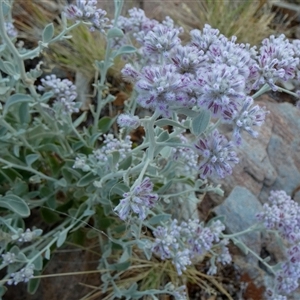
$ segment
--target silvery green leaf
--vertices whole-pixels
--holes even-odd
[[[198,114],[199,113],[195,111],[187,108],[179,108],[181,109],[177,110],[178,113],[193,118],[197,116]]]
[[[30,210],[28,206],[24,200],[17,196],[12,194],[8,194],[10,195],[6,195],[0,198],[0,207],[6,208],[22,217],[28,217],[30,214]]]
[[[100,70],[102,70],[104,67],[104,61],[103,60],[101,61],[97,61],[96,59],[95,63],[96,67]],[[100,87],[97,83],[96,87],[99,88]],[[103,88],[106,88],[106,86],[103,86]]]
[[[28,124],[30,122],[31,118],[31,116],[29,112],[29,107],[28,103],[21,103],[21,105],[19,107],[19,112],[18,110],[20,122],[22,124]]]
[[[148,223],[152,225],[160,224],[161,222],[165,222],[169,220],[171,217],[171,215],[169,214],[159,214],[161,215],[157,215],[153,217],[148,220]]]
[[[169,190],[169,189],[172,185],[173,183],[171,179],[170,181],[169,181],[160,188],[156,193],[161,194],[162,194]]]
[[[20,146],[18,145],[14,145],[13,150],[14,155],[17,157],[21,156],[20,155]]]
[[[157,141],[158,142],[163,142],[168,140],[169,138],[169,133],[166,131],[164,131],[158,136]]]
[[[66,187],[67,185],[67,183],[65,179],[63,178],[61,178],[61,179],[57,181],[57,185],[60,187]]]
[[[38,160],[40,156],[38,155],[40,154],[30,154],[25,157],[25,158],[27,166],[31,166],[34,162]]]
[[[117,37],[122,38],[124,35],[123,31],[120,29],[116,27],[109,29],[107,33],[107,38],[115,38]]]
[[[132,156],[129,156],[123,160],[120,164],[119,166],[119,170],[128,170],[130,167],[132,163]]]
[[[41,96],[40,101],[43,102],[47,102],[50,98],[54,96],[54,93],[52,92],[46,92]]]
[[[111,194],[116,194],[120,196],[124,196],[122,195],[130,190],[129,189],[128,186],[123,183],[117,183],[116,186],[115,184],[111,190]]]
[[[35,270],[39,271],[42,270],[43,266],[43,259],[41,255],[38,255],[38,256],[33,262],[35,269]],[[29,258],[29,259],[34,256],[38,253],[37,249],[35,252],[34,250],[28,258]]]
[[[14,105],[21,103],[28,102],[28,103],[33,101],[33,98],[30,96],[26,94],[16,93],[18,94],[11,95],[6,102],[4,108],[4,116],[7,113],[9,108]]]
[[[89,172],[78,181],[77,184],[78,187],[83,187],[88,185],[96,180],[96,179],[95,175],[91,172]]]
[[[113,264],[108,267],[109,270],[119,271],[123,271],[127,270],[130,267],[131,263],[129,259],[128,261],[120,263]]]
[[[241,241],[239,241],[239,240],[235,238],[234,240],[233,238],[233,243],[246,255],[247,255],[249,251],[248,252],[248,247]]]
[[[204,132],[208,125],[210,121],[211,114],[210,111],[206,110],[202,110],[199,115],[192,120],[192,126],[191,130],[193,134],[197,136]]]
[[[4,95],[10,88],[10,87],[5,86],[1,86],[0,89],[0,95]]]
[[[68,232],[69,231],[65,230],[61,232],[60,231],[59,236],[56,243],[57,247],[59,247],[63,245],[67,237]]]
[[[132,46],[128,45],[123,45],[125,46],[120,47],[117,51],[115,55],[116,56],[126,54],[131,54],[136,52],[136,48]]]
[[[47,25],[44,29],[42,35],[42,40],[44,43],[48,43],[52,38],[54,34],[54,28],[53,23],[51,23]]]
[[[77,128],[82,122],[86,120],[87,113],[86,111],[82,113],[73,123],[74,127]]]
[[[41,281],[41,278],[34,278],[30,279],[27,285],[27,289],[28,293],[32,295],[35,294],[38,288]],[[41,273],[39,272],[36,274],[34,275],[38,275]]]
[[[11,8],[11,6],[10,6],[8,1],[1,1],[2,5],[3,15],[6,16],[7,16]]]
[[[14,66],[11,62],[5,61],[4,60],[3,64],[7,74],[11,75],[15,75],[16,73],[16,71]]]
[[[5,292],[6,294],[7,288],[3,285],[1,286],[0,287],[0,298],[1,300],[3,295],[4,297]]]
[[[156,121],[155,120],[155,125],[162,127],[165,126],[169,126],[178,127],[184,129],[186,128],[179,123],[170,119],[162,118],[164,119],[160,119]]]

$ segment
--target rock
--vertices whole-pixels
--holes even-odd
[[[255,217],[257,213],[261,211],[262,206],[258,199],[246,188],[237,185],[223,203],[215,208],[214,211],[218,216],[223,215],[226,217],[225,226],[226,224],[226,231],[229,233],[235,233],[243,231],[250,227],[255,223],[256,219]],[[244,243],[253,251],[258,254],[260,254],[261,246],[261,240],[260,233],[256,231],[257,232],[252,232],[239,236],[238,239]],[[249,253],[247,256],[247,260],[257,263],[257,259]]]

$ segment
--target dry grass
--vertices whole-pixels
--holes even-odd
[[[91,33],[87,26],[81,25],[71,31],[72,38],[49,45],[49,47],[43,54],[44,68],[50,70],[55,67],[63,70],[67,72],[75,72],[79,70],[83,74],[90,78],[94,78],[95,70],[94,64],[95,60],[101,60],[104,58],[106,43],[104,38],[97,32]],[[13,8],[15,24],[19,33],[19,37],[25,41],[25,47],[35,47],[41,38],[44,27],[51,22],[54,23],[56,35],[61,31],[61,24],[60,13],[64,5],[64,0],[59,0],[59,4],[54,4],[56,2],[35,0],[30,1],[16,0]],[[117,59],[109,75],[118,74],[124,63]]]
[[[215,28],[219,29],[221,33],[228,37],[235,35],[238,39],[238,42],[249,43],[253,45],[257,45],[263,39],[276,31],[271,29],[276,13],[272,11],[272,7],[267,0],[230,1],[226,0],[197,0],[189,2],[165,2],[163,8],[178,24],[184,28],[187,33],[192,29],[202,29],[206,23]]]

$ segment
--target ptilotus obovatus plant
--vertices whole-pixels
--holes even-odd
[[[235,37],[229,39],[207,24],[202,31],[192,29],[190,42],[184,45],[180,39],[181,29],[168,17],[162,22],[146,18],[143,11],[135,8],[129,11],[129,17],[119,16],[124,2],[115,0],[115,15],[113,20],[107,19],[105,11],[96,6],[96,1],[78,0],[64,9],[61,18],[63,31],[55,36],[53,24],[46,25],[39,44],[35,49],[27,49],[19,40],[11,18],[12,2],[6,0],[0,6],[1,61],[0,94],[1,105],[0,126],[0,199],[1,267],[6,273],[0,282],[2,296],[8,286],[28,281],[28,289],[32,294],[37,290],[44,269],[53,252],[79,232],[90,238],[97,237],[101,256],[97,272],[101,273],[101,299],[127,298],[137,300],[149,295],[153,300],[165,294],[173,295],[174,299],[187,299],[186,284],[195,265],[205,260],[209,262],[208,275],[216,274],[219,267],[232,261],[227,244],[232,241],[258,258],[275,276],[274,286],[268,285],[268,297],[282,299],[297,287],[298,276],[297,251],[297,216],[289,227],[289,211],[298,210],[298,205],[280,191],[271,195],[272,206],[266,205],[251,228],[241,233],[226,234],[222,217],[203,223],[193,211],[199,201],[198,196],[210,191],[222,194],[220,187],[211,185],[210,179],[230,176],[235,165],[240,162],[235,149],[242,144],[244,133],[257,138],[257,127],[262,126],[268,112],[253,101],[267,90],[284,91],[277,85],[277,81],[297,78],[299,70],[299,42],[292,43],[283,36],[266,38],[259,49],[248,45],[238,44]],[[39,57],[48,45],[71,37],[72,29],[82,23],[92,30],[101,32],[106,42],[106,52],[104,60],[94,62],[100,76],[95,79],[96,101],[90,107],[92,123],[86,122],[87,112],[81,112],[77,97],[77,88],[69,78],[59,78],[58,74],[43,75],[40,63],[30,69],[25,68],[26,61]],[[274,267],[245,246],[237,237],[252,230],[270,230],[289,243],[286,262]],[[119,55],[127,62],[122,71],[123,78],[132,84],[133,92],[120,116],[104,116],[104,111],[116,98],[109,93],[107,73]],[[131,139],[131,131],[141,126],[145,132],[142,143],[134,144]],[[28,226],[32,210],[40,212],[42,222]],[[231,134],[225,136],[220,129],[225,124],[232,127]],[[138,263],[149,261],[138,273]],[[51,224],[51,230],[42,230],[46,222]],[[160,279],[151,281],[147,279],[151,274]],[[116,122],[118,126],[117,132],[110,127]]]

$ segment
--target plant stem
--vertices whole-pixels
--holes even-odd
[[[60,182],[57,179],[50,177],[30,167],[26,166],[18,165],[10,162],[2,158],[0,158],[0,162],[1,162],[7,166],[7,167],[11,168],[15,168],[21,170],[27,171],[39,176],[44,179],[57,183]]]
[[[255,99],[262,95],[263,94],[271,90],[270,86],[267,84],[266,83],[263,87],[250,97],[254,98],[252,99]]]

